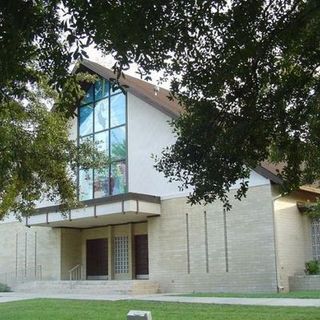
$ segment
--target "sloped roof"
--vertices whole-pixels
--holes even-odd
[[[284,163],[274,164],[267,161],[263,161],[258,167],[253,170],[257,172],[257,173],[268,179],[274,183],[277,184],[282,184],[282,180],[278,175],[278,173],[282,171],[285,165]]]
[[[168,115],[171,117],[176,118],[182,112],[182,108],[179,104],[177,100],[169,100],[169,91],[163,88],[159,88],[159,91],[155,95],[154,85],[147,82],[125,74],[125,77],[121,77],[119,80],[120,85],[124,86],[125,90]],[[93,62],[89,60],[83,59],[80,63],[80,65],[77,71],[82,71],[83,68],[95,73],[106,79],[114,79],[115,75],[113,71],[97,63]]]
[[[263,166],[261,165],[257,167],[253,170],[256,172],[260,175],[267,179],[276,184],[282,184],[283,181],[282,180],[280,177],[270,171],[266,168]]]
[[[320,190],[319,186],[315,184],[316,185],[304,185],[299,188],[300,190],[313,193],[319,195],[320,195]]]

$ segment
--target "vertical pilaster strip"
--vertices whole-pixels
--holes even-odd
[[[186,233],[187,249],[187,273],[190,274],[190,251],[189,234],[189,217],[187,212],[186,215]]]
[[[123,214],[125,213],[124,208],[124,200],[122,200],[121,205],[122,210],[121,208],[122,211],[122,215]]]
[[[35,280],[37,280],[37,232],[34,233],[35,239],[34,238],[35,244],[34,254],[35,255],[34,262],[35,272],[34,270],[35,274]]]
[[[25,275],[25,279],[27,276],[27,241],[28,237],[27,236],[27,232],[25,232],[25,271],[24,269],[25,273],[24,271]]]
[[[18,233],[16,233],[16,253],[15,251],[16,258],[15,265],[16,271],[15,269],[16,276],[16,280],[18,276]]]
[[[114,278],[114,258],[113,254],[114,248],[113,229],[113,227],[111,224],[108,228],[108,261],[109,259],[108,268],[108,280],[113,280]]]
[[[209,273],[209,266],[208,249],[208,237],[207,220],[207,213],[208,212],[204,211],[204,229],[205,245],[205,252],[206,268],[206,272]]]
[[[225,251],[225,262],[226,272],[229,272],[229,268],[228,253],[228,243],[227,226],[226,211],[227,210],[223,209],[223,217],[224,229],[224,233]]]
[[[130,279],[134,279],[134,272],[133,259],[134,261],[133,254],[133,234],[134,232],[132,223],[131,222],[128,226],[128,264],[128,271]]]

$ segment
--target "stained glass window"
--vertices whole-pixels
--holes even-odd
[[[92,84],[88,90],[87,90],[85,95],[81,102],[81,105],[87,104],[92,102],[94,98],[93,91],[93,86]]]
[[[91,169],[87,170],[79,170],[79,198],[81,201],[86,200],[92,199],[93,193],[92,195],[93,179],[93,170]]]
[[[79,114],[79,132],[80,136],[84,136],[92,133],[93,131],[93,106],[90,104],[85,106],[80,107]]]
[[[103,197],[127,192],[127,153],[126,130],[126,96],[120,88],[114,89],[106,79],[99,79],[96,83],[91,86],[81,102],[78,112],[79,116],[79,143],[86,141],[94,142],[99,150],[105,153],[111,162],[104,168],[84,171],[80,167],[79,174],[79,200],[85,200]]]
[[[110,141],[111,145],[111,160],[116,160],[125,159],[126,157],[126,141],[125,130],[125,126],[121,126],[111,130],[111,137]]]
[[[89,135],[88,135],[84,137],[80,137],[79,140],[80,145],[82,143],[88,143],[92,144],[93,142],[93,134]]]
[[[110,90],[111,94],[115,94],[123,92],[122,91],[118,85],[114,83],[112,84],[110,84],[111,89]]]
[[[94,184],[94,198],[98,198],[106,196],[108,196],[110,192],[109,191],[109,169],[101,169],[95,171]]]
[[[125,161],[121,161],[119,162],[113,163],[111,166],[110,189],[112,195],[120,194],[125,192],[126,190],[127,185],[126,180],[126,165]]]
[[[121,125],[125,123],[125,109],[126,111],[125,104],[125,98],[124,94],[121,93],[111,97],[111,126],[113,127]]]
[[[94,122],[95,128],[95,132],[97,132],[109,128],[109,99],[107,98],[108,99],[104,99],[96,103],[95,108],[95,124]]]
[[[99,79],[95,84],[95,99],[98,100],[102,98],[107,97],[109,94],[109,83],[108,81],[104,79]]]
[[[109,131],[105,131],[95,134],[95,141],[99,150],[100,151],[105,152],[106,155],[108,155],[109,151]]]

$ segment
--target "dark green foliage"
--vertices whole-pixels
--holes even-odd
[[[306,211],[304,213],[312,219],[320,219],[320,202],[318,197],[315,202],[311,203],[312,202],[308,202],[304,205],[306,206]]]
[[[172,180],[179,181],[183,189],[191,184],[196,187],[190,198],[191,202],[222,200],[226,208],[230,208],[227,192],[237,179],[241,184],[235,198],[241,199],[246,193],[249,168],[255,168],[262,160],[283,161],[287,164],[282,174],[286,192],[302,184],[320,179],[320,165],[319,71],[320,65],[320,2],[316,0],[282,0],[266,1],[221,0],[99,1],[69,0],[54,1],[8,0],[0,4],[0,109],[1,133],[0,156],[0,217],[10,210],[28,214],[42,191],[49,191],[49,196],[60,197],[67,209],[75,204],[75,189],[67,175],[68,159],[75,165],[79,158],[68,142],[66,119],[74,113],[72,107],[82,94],[73,76],[68,73],[68,66],[73,60],[86,56],[85,47],[94,42],[105,53],[111,53],[118,61],[115,68],[117,78],[133,61],[139,64],[142,77],[147,78],[151,70],[165,70],[165,77],[172,76],[172,96],[176,97],[184,107],[184,114],[173,123],[178,142],[163,152],[163,157],[157,161],[157,168]],[[33,95],[33,88],[46,88],[44,96],[51,96],[56,105],[57,113],[48,113],[40,96]],[[27,130],[28,126],[37,128],[34,132]]]
[[[0,283],[0,292],[10,292],[11,291],[9,286],[5,285],[7,284]]]
[[[318,260],[312,260],[305,263],[306,270],[305,268],[305,270],[307,274],[311,275],[315,275],[320,274],[320,264]]]
[[[68,73],[70,62],[79,56],[69,49],[73,45],[80,53],[82,46],[77,37],[69,37],[72,32],[61,19],[59,13],[60,1],[10,1],[1,1],[0,10],[0,135],[0,220],[10,211],[15,213],[18,218],[32,214],[37,201],[46,198],[60,201],[62,211],[78,206],[76,186],[72,177],[80,165],[84,168],[100,166],[108,160],[96,151],[94,145],[84,144],[78,148],[75,142],[69,139],[70,117],[74,115],[74,107],[83,94],[79,82],[93,82],[95,77],[81,74],[75,75]],[[62,33],[68,40],[61,38]],[[53,106],[54,112],[48,111]]]
[[[69,139],[69,121],[64,112],[59,110],[61,106],[71,105],[75,103],[80,94],[80,88],[78,96],[66,97],[66,92],[57,95],[56,111],[51,113],[39,99],[51,96],[46,92],[45,79],[41,79],[38,87],[24,93],[24,102],[11,98],[4,98],[0,110],[1,157],[0,162],[0,218],[10,211],[14,212],[18,218],[32,214],[37,200],[45,197],[51,200],[61,199],[61,211],[65,211],[73,207],[78,206],[76,186],[72,177],[76,172],[79,165],[85,168],[103,165],[108,160],[101,154],[97,153],[94,146],[87,143],[78,148],[75,142]],[[84,75],[80,75],[67,81],[66,86],[78,86],[76,77],[83,79]],[[95,162],[92,161],[92,154],[95,154]]]
[[[286,166],[281,174],[284,182],[282,191],[290,191],[305,183],[309,183],[320,178],[320,124],[319,115],[320,33],[320,2],[316,0],[306,0],[245,1],[241,0],[189,1],[134,1],[101,3],[94,5],[80,1],[65,1],[65,5],[78,22],[76,26],[78,32],[89,34],[103,51],[112,53],[118,61],[117,67],[124,71],[132,61],[141,67],[141,75],[147,78],[150,71],[165,69],[165,76],[173,76],[172,93],[184,107],[184,115],[172,123],[178,138],[176,144],[164,151],[163,157],[157,160],[157,169],[171,179],[181,183],[182,188],[192,185],[196,187],[190,198],[191,202],[222,200],[226,208],[230,208],[227,194],[231,185],[239,179],[241,185],[234,197],[241,199],[247,191],[248,168],[254,168],[267,159],[274,162],[285,162]]]
[[[192,183],[196,188],[190,199],[192,203],[199,202],[203,199],[210,202],[218,198],[223,201],[228,209],[227,191],[238,178],[242,184],[235,198],[243,197],[247,189],[246,179],[249,173],[247,167],[254,168],[267,159],[276,162],[284,161],[287,165],[282,173],[284,191],[289,191],[305,183],[310,183],[320,177],[320,148],[319,94],[320,36],[320,1],[276,1],[217,1],[211,6],[206,2],[196,7],[183,26],[189,30],[184,32],[179,26],[174,32],[180,35],[176,41],[177,50],[173,58],[172,71],[178,72],[182,77],[174,83],[173,89],[184,105],[186,112],[173,125],[178,136],[177,143],[163,153],[163,158],[158,161],[157,168],[168,176],[181,182],[184,187]]]

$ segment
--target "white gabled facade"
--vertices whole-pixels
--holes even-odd
[[[14,278],[21,271],[28,278],[29,271],[38,277],[41,268],[41,278],[45,280],[67,280],[70,275],[69,271],[80,265],[82,270],[77,275],[78,279],[124,280],[149,278],[159,283],[161,291],[226,291],[231,292],[260,291],[276,291],[279,284],[279,279],[276,266],[275,237],[272,194],[270,180],[254,171],[250,175],[248,197],[239,202],[234,200],[231,213],[225,213],[222,206],[219,202],[204,206],[188,206],[186,196],[189,191],[180,191],[177,183],[169,183],[162,174],[155,170],[152,154],[160,155],[163,148],[174,143],[175,139],[170,126],[171,115],[168,109],[162,110],[161,102],[152,102],[152,95],[144,99],[143,86],[137,91],[135,87],[138,80],[130,80],[132,84],[127,91],[126,131],[127,157],[127,193],[85,201],[85,207],[72,210],[69,215],[62,217],[56,206],[46,202],[40,203],[38,213],[25,221],[29,228],[11,218],[0,223],[0,283],[5,272]],[[78,122],[76,118],[72,120],[70,135],[76,141],[78,130]],[[108,70],[93,64],[86,64],[101,76],[106,76]],[[100,259],[99,263],[91,262]],[[99,257],[95,258],[95,251]],[[231,198],[234,190],[230,194]]]

